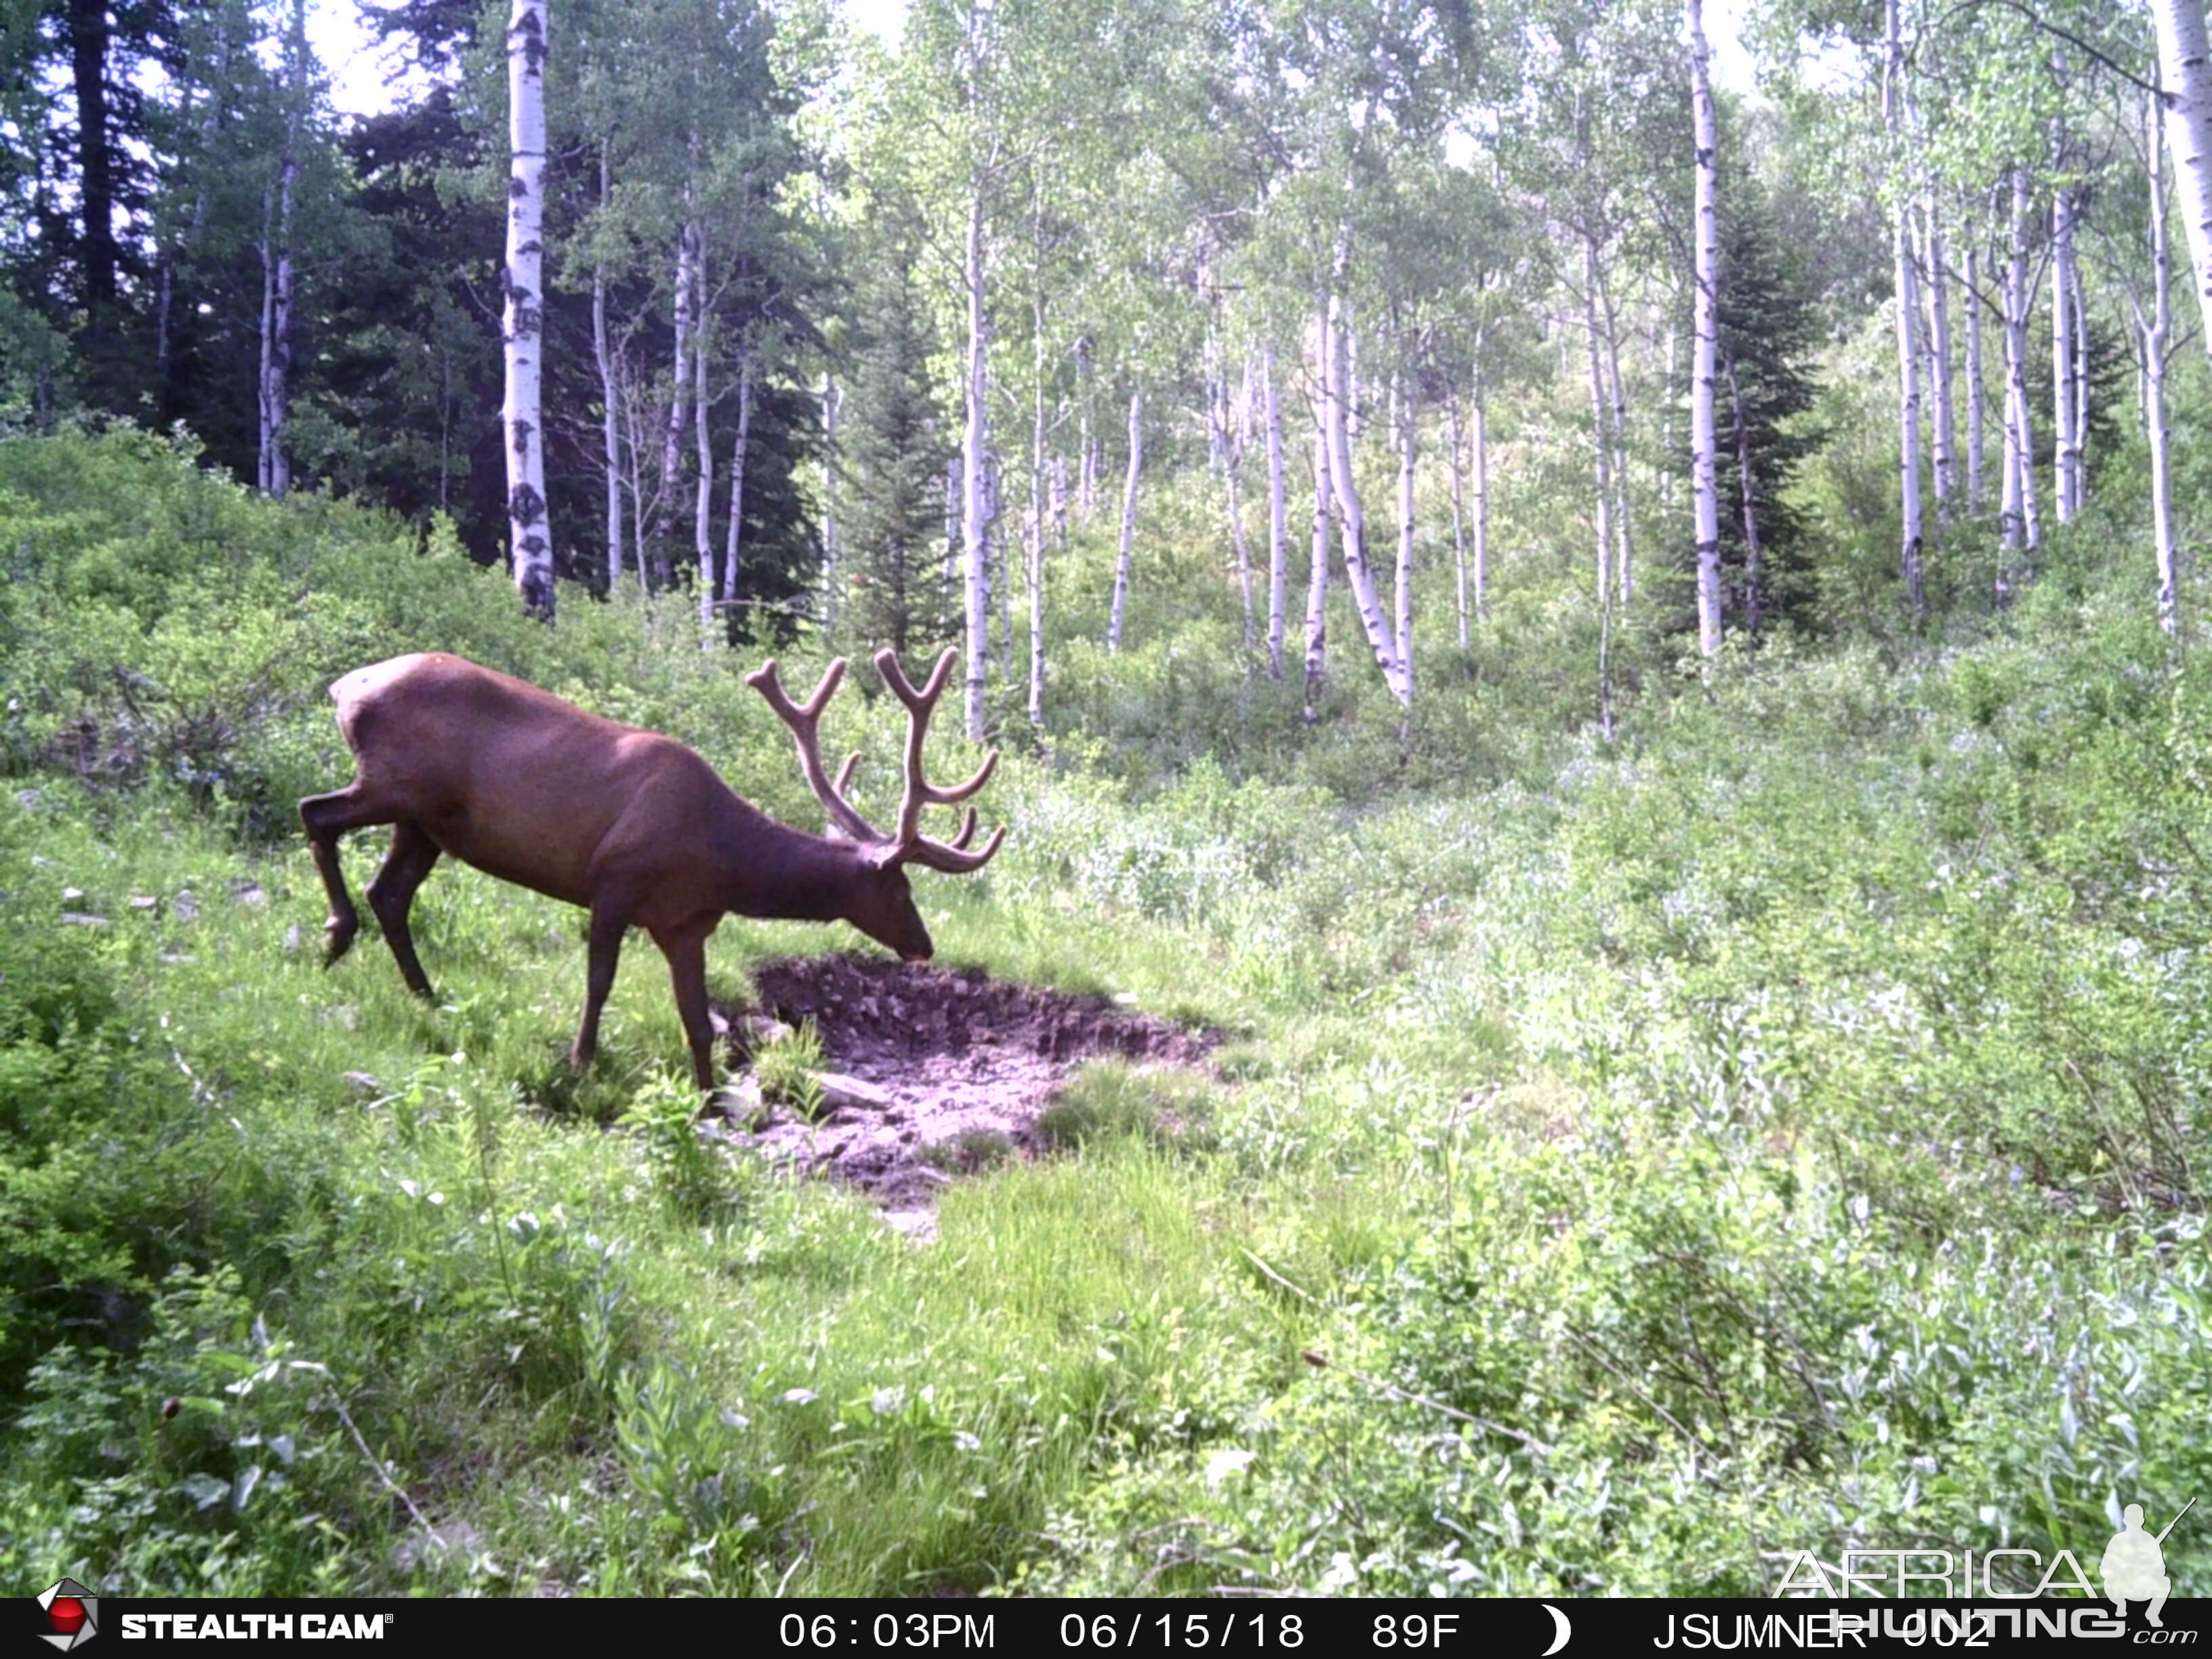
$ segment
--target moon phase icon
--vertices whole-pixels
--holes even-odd
[[[1550,1656],[1558,1654],[1567,1645],[1572,1632],[1569,1619],[1559,1607],[1548,1603],[1543,1603],[1544,1609],[1550,1614],[1554,1628],[1554,1638],[1550,1647],[1546,1650],[1542,1659],[1550,1659]]]

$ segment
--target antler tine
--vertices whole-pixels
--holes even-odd
[[[905,755],[905,777],[896,842],[900,848],[917,849],[910,857],[933,868],[953,870],[976,868],[995,850],[995,844],[979,856],[962,851],[973,834],[973,812],[958,841],[949,845],[922,836],[919,828],[923,807],[929,804],[958,805],[981,790],[994,772],[1000,751],[992,749],[977,771],[962,783],[946,787],[931,785],[923,774],[923,752],[929,720],[946,685],[958,653],[950,647],[941,653],[924,686],[918,692],[906,676],[893,651],[887,647],[876,653],[875,663],[885,683],[908,710],[908,728]],[[958,861],[975,856],[977,863],[965,866]]]
[[[814,693],[802,704],[794,704],[781,684],[776,660],[772,658],[744,678],[747,684],[759,692],[793,733],[806,781],[836,826],[856,841],[881,843],[888,840],[853,808],[842,792],[850,778],[857,755],[848,760],[834,785],[825,774],[819,752],[818,723],[821,714],[844,677],[848,664],[841,656],[830,662]]]
[[[972,830],[972,810],[969,825],[955,843],[949,844],[921,836],[902,854],[906,861],[921,864],[940,872],[957,874],[972,872],[992,860],[1006,838],[1007,826],[1002,824],[994,829],[981,848],[973,852],[960,850]]]

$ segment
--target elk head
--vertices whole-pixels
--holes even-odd
[[[902,794],[895,832],[887,836],[860,816],[844,794],[860,756],[857,750],[846,759],[833,781],[820,758],[819,716],[842,682],[848,664],[844,657],[832,659],[813,694],[804,703],[794,703],[781,686],[774,658],[746,678],[792,732],[805,780],[829,816],[829,835],[854,843],[860,867],[846,896],[842,919],[909,962],[929,960],[934,947],[914,899],[904,866],[914,864],[955,874],[979,870],[996,854],[1006,834],[1004,824],[994,830],[980,849],[969,850],[977,827],[975,810],[968,808],[960,832],[948,842],[922,835],[920,822],[925,805],[963,804],[989,781],[1000,757],[994,747],[972,777],[956,786],[933,786],[923,775],[923,750],[930,718],[945,690],[957,652],[947,647],[919,691],[908,681],[891,648],[878,650],[873,660],[884,682],[908,710]]]

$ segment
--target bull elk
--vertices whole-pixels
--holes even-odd
[[[746,678],[793,732],[804,775],[830,821],[822,836],[775,822],[731,790],[698,753],[671,738],[595,715],[529,684],[446,653],[406,654],[343,676],[331,687],[338,723],[358,769],[349,787],[301,799],[299,809],[330,903],[326,966],[345,955],[360,925],[338,862],[337,838],[356,828],[392,823],[391,848],[366,893],[407,986],[421,997],[433,996],[408,927],[413,896],[442,854],[589,910],[587,992],[570,1063],[588,1066],[626,931],[642,926],[665,957],[699,1086],[714,1086],[703,947],[723,915],[848,922],[908,961],[928,960],[933,950],[904,870],[910,864],[957,874],[980,870],[1003,844],[1003,824],[974,851],[975,809],[950,842],[921,833],[925,806],[964,803],[988,781],[1000,757],[994,749],[973,776],[952,787],[927,783],[921,762],[928,724],[957,653],[947,648],[919,691],[887,648],[874,658],[884,680],[908,709],[903,793],[894,834],[878,832],[845,799],[858,752],[830,780],[819,756],[818,719],[847,672],[844,658],[832,660],[811,698],[794,704],[781,686],[773,659]]]

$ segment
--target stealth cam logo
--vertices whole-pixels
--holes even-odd
[[[40,1638],[61,1652],[68,1652],[92,1639],[98,1632],[98,1598],[77,1582],[65,1577],[35,1598],[46,1616],[48,1627]]]

